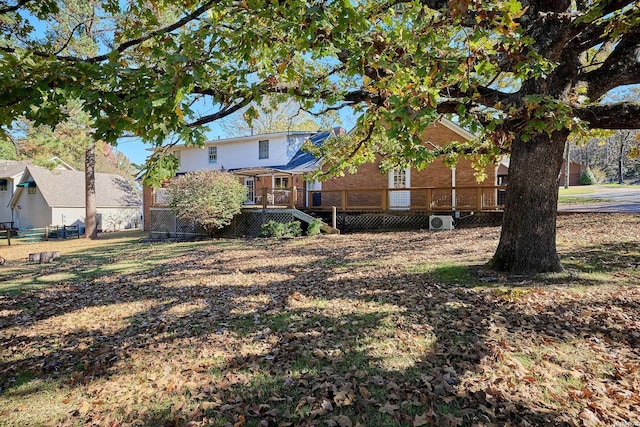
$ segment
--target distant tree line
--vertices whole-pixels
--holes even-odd
[[[70,107],[76,109],[69,119],[60,123],[54,127],[43,125],[36,126],[32,121],[22,119],[17,122],[12,133],[6,139],[0,139],[0,159],[15,160],[28,160],[37,165],[50,166],[49,161],[52,157],[57,157],[79,170],[85,170],[85,156],[87,148],[92,141],[90,127],[86,124],[89,120],[79,107]],[[111,146],[101,141],[96,141],[96,172],[119,174],[133,182],[137,173],[137,169],[124,154]]]
[[[634,155],[640,143],[640,132],[633,130],[617,130],[601,137],[592,137],[585,143],[571,148],[571,159],[591,169],[599,181],[606,182],[616,182],[621,183],[640,182],[640,157]]]

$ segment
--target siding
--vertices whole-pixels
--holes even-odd
[[[204,148],[183,148],[179,150],[177,155],[180,160],[180,172],[188,172],[206,169],[220,169],[224,166],[225,170],[252,167],[260,167],[281,166],[287,164],[300,147],[304,141],[310,134],[289,136],[285,134],[281,135],[258,135],[241,139],[213,141],[208,142]],[[259,140],[269,140],[269,159],[258,159]],[[208,146],[217,146],[217,163],[209,163]]]
[[[51,208],[47,204],[39,189],[36,186],[36,194],[28,194],[28,188],[23,188],[14,213],[16,214],[16,226],[22,228],[40,228],[51,224],[52,218]],[[18,210],[17,206],[21,207]]]
[[[13,179],[9,178],[0,178],[7,180],[7,191],[0,191],[0,222],[5,222],[12,221],[12,214],[11,210],[8,205],[15,190],[15,183]]]

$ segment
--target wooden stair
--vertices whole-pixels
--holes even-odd
[[[312,220],[321,219],[312,216],[306,213],[296,209],[292,209],[291,212],[294,216],[302,221],[306,222],[308,225]],[[320,230],[328,234],[340,234],[340,230],[334,228],[322,221],[321,222]]]

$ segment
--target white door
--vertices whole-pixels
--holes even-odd
[[[410,190],[402,191],[396,190],[394,189],[410,188],[410,168],[404,169],[394,170],[389,173],[389,188],[393,190],[389,192],[389,196],[388,205],[389,209],[408,209],[410,206]]]
[[[255,202],[255,181],[253,177],[245,177],[245,181],[244,184],[247,190],[247,197],[246,204],[254,204]]]

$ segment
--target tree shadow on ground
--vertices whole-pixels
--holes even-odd
[[[613,408],[617,395],[633,392],[635,386],[622,381],[638,363],[638,294],[565,299],[544,290],[529,288],[506,294],[459,284],[444,285],[433,272],[412,272],[410,263],[397,263],[397,256],[410,258],[424,248],[391,248],[373,239],[368,245],[352,243],[337,248],[305,247],[305,263],[285,261],[302,250],[296,243],[254,242],[243,251],[233,247],[182,247],[174,251],[172,261],[128,274],[103,274],[82,282],[3,299],[0,344],[7,352],[0,364],[2,395],[23,394],[18,380],[22,374],[43,381],[56,380],[103,403],[71,411],[76,423],[102,422],[118,413],[119,422],[141,421],[153,425],[215,422],[220,425],[244,421],[249,425],[318,425],[446,425],[503,424],[558,425],[592,416],[604,423],[627,420],[639,406]],[[159,399],[157,405],[139,405],[127,412],[125,404],[109,399],[105,382],[142,383],[139,399]],[[265,256],[277,253],[281,263],[252,265],[246,253]],[[587,347],[567,361],[562,346]],[[604,369],[593,366],[578,367],[597,354]],[[92,323],[73,323],[84,311]],[[616,385],[613,395],[600,389],[612,382]],[[113,318],[109,313],[122,305],[128,308]],[[615,357],[623,356],[628,365],[616,365]],[[544,375],[566,378],[560,384]]]

